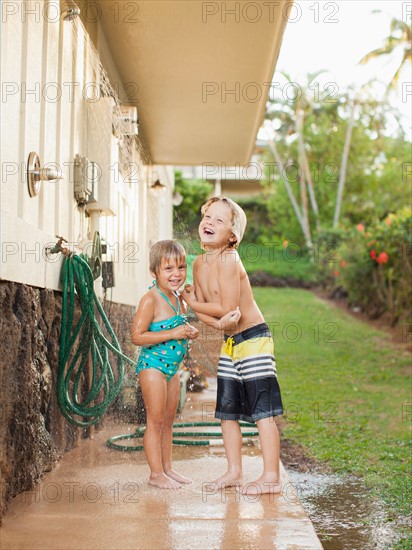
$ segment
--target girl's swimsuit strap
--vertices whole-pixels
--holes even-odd
[[[154,285],[160,294],[167,302],[176,314],[176,315],[180,315],[180,300],[177,294],[174,291],[173,293],[177,300],[177,309],[175,308],[168,298],[159,288],[157,284],[157,282],[155,282]]]

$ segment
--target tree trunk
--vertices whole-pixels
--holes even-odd
[[[306,181],[308,188],[311,205],[314,213],[317,232],[320,230],[319,217],[319,211],[313,186],[312,178],[306,153],[303,135],[304,111],[300,108],[296,114],[296,130],[298,137],[299,161],[304,181]]]
[[[343,192],[345,184],[346,176],[347,164],[348,160],[353,129],[357,104],[357,100],[355,99],[352,104],[352,106],[347,128],[341,166],[340,170],[338,187],[335,210],[333,224],[334,229],[338,226],[341,209],[342,200]]]
[[[276,147],[276,143],[270,137],[268,133],[267,135],[269,147],[273,156],[279,167],[281,174],[281,178],[284,184],[287,191],[288,195],[305,238],[306,245],[310,251],[313,249],[313,245],[310,233],[307,228],[305,224],[304,219],[298,204],[296,200],[287,178],[283,177],[283,174],[285,174],[285,170],[284,165],[281,159]]]
[[[305,179],[304,172],[301,170],[299,175],[300,179],[300,186],[301,202],[303,217],[303,221],[305,229],[304,234],[309,236],[309,240],[311,241],[311,237],[309,221],[308,214],[308,203],[307,196]]]

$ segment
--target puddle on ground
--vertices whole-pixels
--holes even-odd
[[[288,470],[289,479],[293,484],[298,495],[314,526],[320,540],[325,550],[367,550],[372,549],[387,550],[401,536],[395,526],[388,522],[384,503],[372,497],[368,489],[355,477],[345,477],[328,474],[302,473]]]

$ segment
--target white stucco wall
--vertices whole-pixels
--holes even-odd
[[[100,59],[79,17],[72,22],[60,20],[58,0],[45,3],[35,0],[12,3],[14,8],[3,14],[1,41],[1,75],[3,96],[1,106],[1,157],[2,175],[1,198],[1,245],[0,278],[41,287],[60,289],[61,256],[47,257],[46,249],[57,241],[55,235],[62,235],[75,247],[76,242],[84,244],[93,237],[91,229],[98,227],[114,252],[116,285],[112,293],[113,301],[136,305],[151,278],[147,272],[148,243],[172,236],[172,204],[173,175],[170,168],[145,166],[136,148],[128,156],[130,180],[125,182],[116,166],[119,151],[112,133],[112,101],[110,97],[95,97],[101,82],[98,66]],[[84,208],[79,208],[74,198],[73,164],[76,153],[98,163],[102,169],[101,196],[110,197],[108,210],[99,202],[100,218],[93,218],[93,228]],[[38,152],[43,166],[52,163],[62,169],[63,179],[56,182],[43,182],[40,194],[32,199],[28,192],[26,174],[28,156],[31,151]],[[103,56],[109,68],[109,78],[118,78],[115,65],[110,56],[110,48],[97,24]],[[151,189],[154,168],[167,188],[162,198],[155,197]],[[47,3],[50,11],[43,11]]]

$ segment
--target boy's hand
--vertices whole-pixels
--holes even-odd
[[[195,301],[195,288],[193,285],[187,284],[184,287],[183,292],[182,290],[181,295],[186,302],[187,302],[189,306]]]
[[[222,317],[219,322],[220,328],[223,330],[230,330],[236,327],[241,317],[240,307],[237,307],[236,310],[231,311]]]

